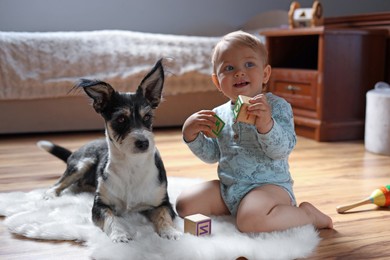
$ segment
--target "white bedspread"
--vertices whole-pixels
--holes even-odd
[[[214,89],[210,80],[211,68],[211,51],[219,37],[204,37],[169,35],[113,30],[103,31],[75,32],[48,32],[42,33],[0,32],[0,99],[24,99],[47,98],[67,96],[75,83],[81,78],[100,79],[112,84],[115,88],[124,91],[134,91],[143,77],[152,67],[157,60],[163,57],[172,59],[167,65],[168,74],[164,94],[173,94],[203,91]]]

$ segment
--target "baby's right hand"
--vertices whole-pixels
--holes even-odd
[[[215,124],[217,119],[214,117],[215,113],[213,111],[209,110],[203,110],[193,114],[184,122],[182,130],[183,132],[183,137],[186,142],[191,142],[196,139],[196,138],[200,132],[203,132],[206,136],[211,137],[216,137],[216,135],[212,132],[212,128]]]

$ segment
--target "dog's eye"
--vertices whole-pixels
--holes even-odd
[[[126,119],[124,116],[120,116],[117,118],[117,122],[120,123],[124,123]]]
[[[145,115],[143,118],[144,121],[149,121],[151,118],[151,116],[149,115]]]

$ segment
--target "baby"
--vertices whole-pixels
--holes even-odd
[[[292,108],[285,100],[270,93],[265,93],[265,86],[271,76],[271,68],[267,60],[267,52],[265,46],[254,36],[238,30],[227,35],[215,46],[212,58],[213,71],[212,78],[215,85],[230,101],[212,110],[202,110],[190,116],[183,125],[183,138],[193,153],[202,160],[208,163],[218,162],[218,180],[209,181],[198,185],[181,193],[177,200],[176,208],[178,213],[181,217],[197,213],[208,215],[232,215],[236,217],[237,228],[242,232],[270,232],[310,224],[319,229],[326,228],[333,228],[332,219],[317,209],[310,203],[304,202],[297,206],[293,190],[293,181],[289,172],[288,157],[296,143],[296,135],[294,129]],[[247,113],[256,117],[254,125],[234,121],[233,108],[239,94],[251,97]],[[212,130],[217,119],[215,114],[225,122],[225,126],[217,137]]]

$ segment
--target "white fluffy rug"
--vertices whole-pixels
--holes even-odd
[[[60,197],[50,200],[42,200],[43,189],[28,192],[13,192],[0,194],[0,215],[6,216],[4,223],[10,231],[31,238],[53,240],[74,240],[84,244],[89,248],[91,257],[95,259],[227,259],[235,259],[242,256],[248,259],[294,259],[309,256],[319,243],[320,239],[315,229],[311,226],[305,226],[280,232],[253,234],[245,234],[238,232],[231,217],[212,217],[212,235],[207,237],[197,237],[185,233],[180,240],[172,241],[160,238],[154,231],[150,223],[139,214],[126,216],[128,225],[137,226],[137,235],[135,240],[127,244],[112,243],[105,234],[92,223],[90,215],[93,199],[91,194],[84,193],[75,195],[67,193]],[[192,179],[169,177],[169,193],[173,205],[180,191],[200,181]],[[179,229],[183,231],[183,219],[177,218],[175,222]]]

